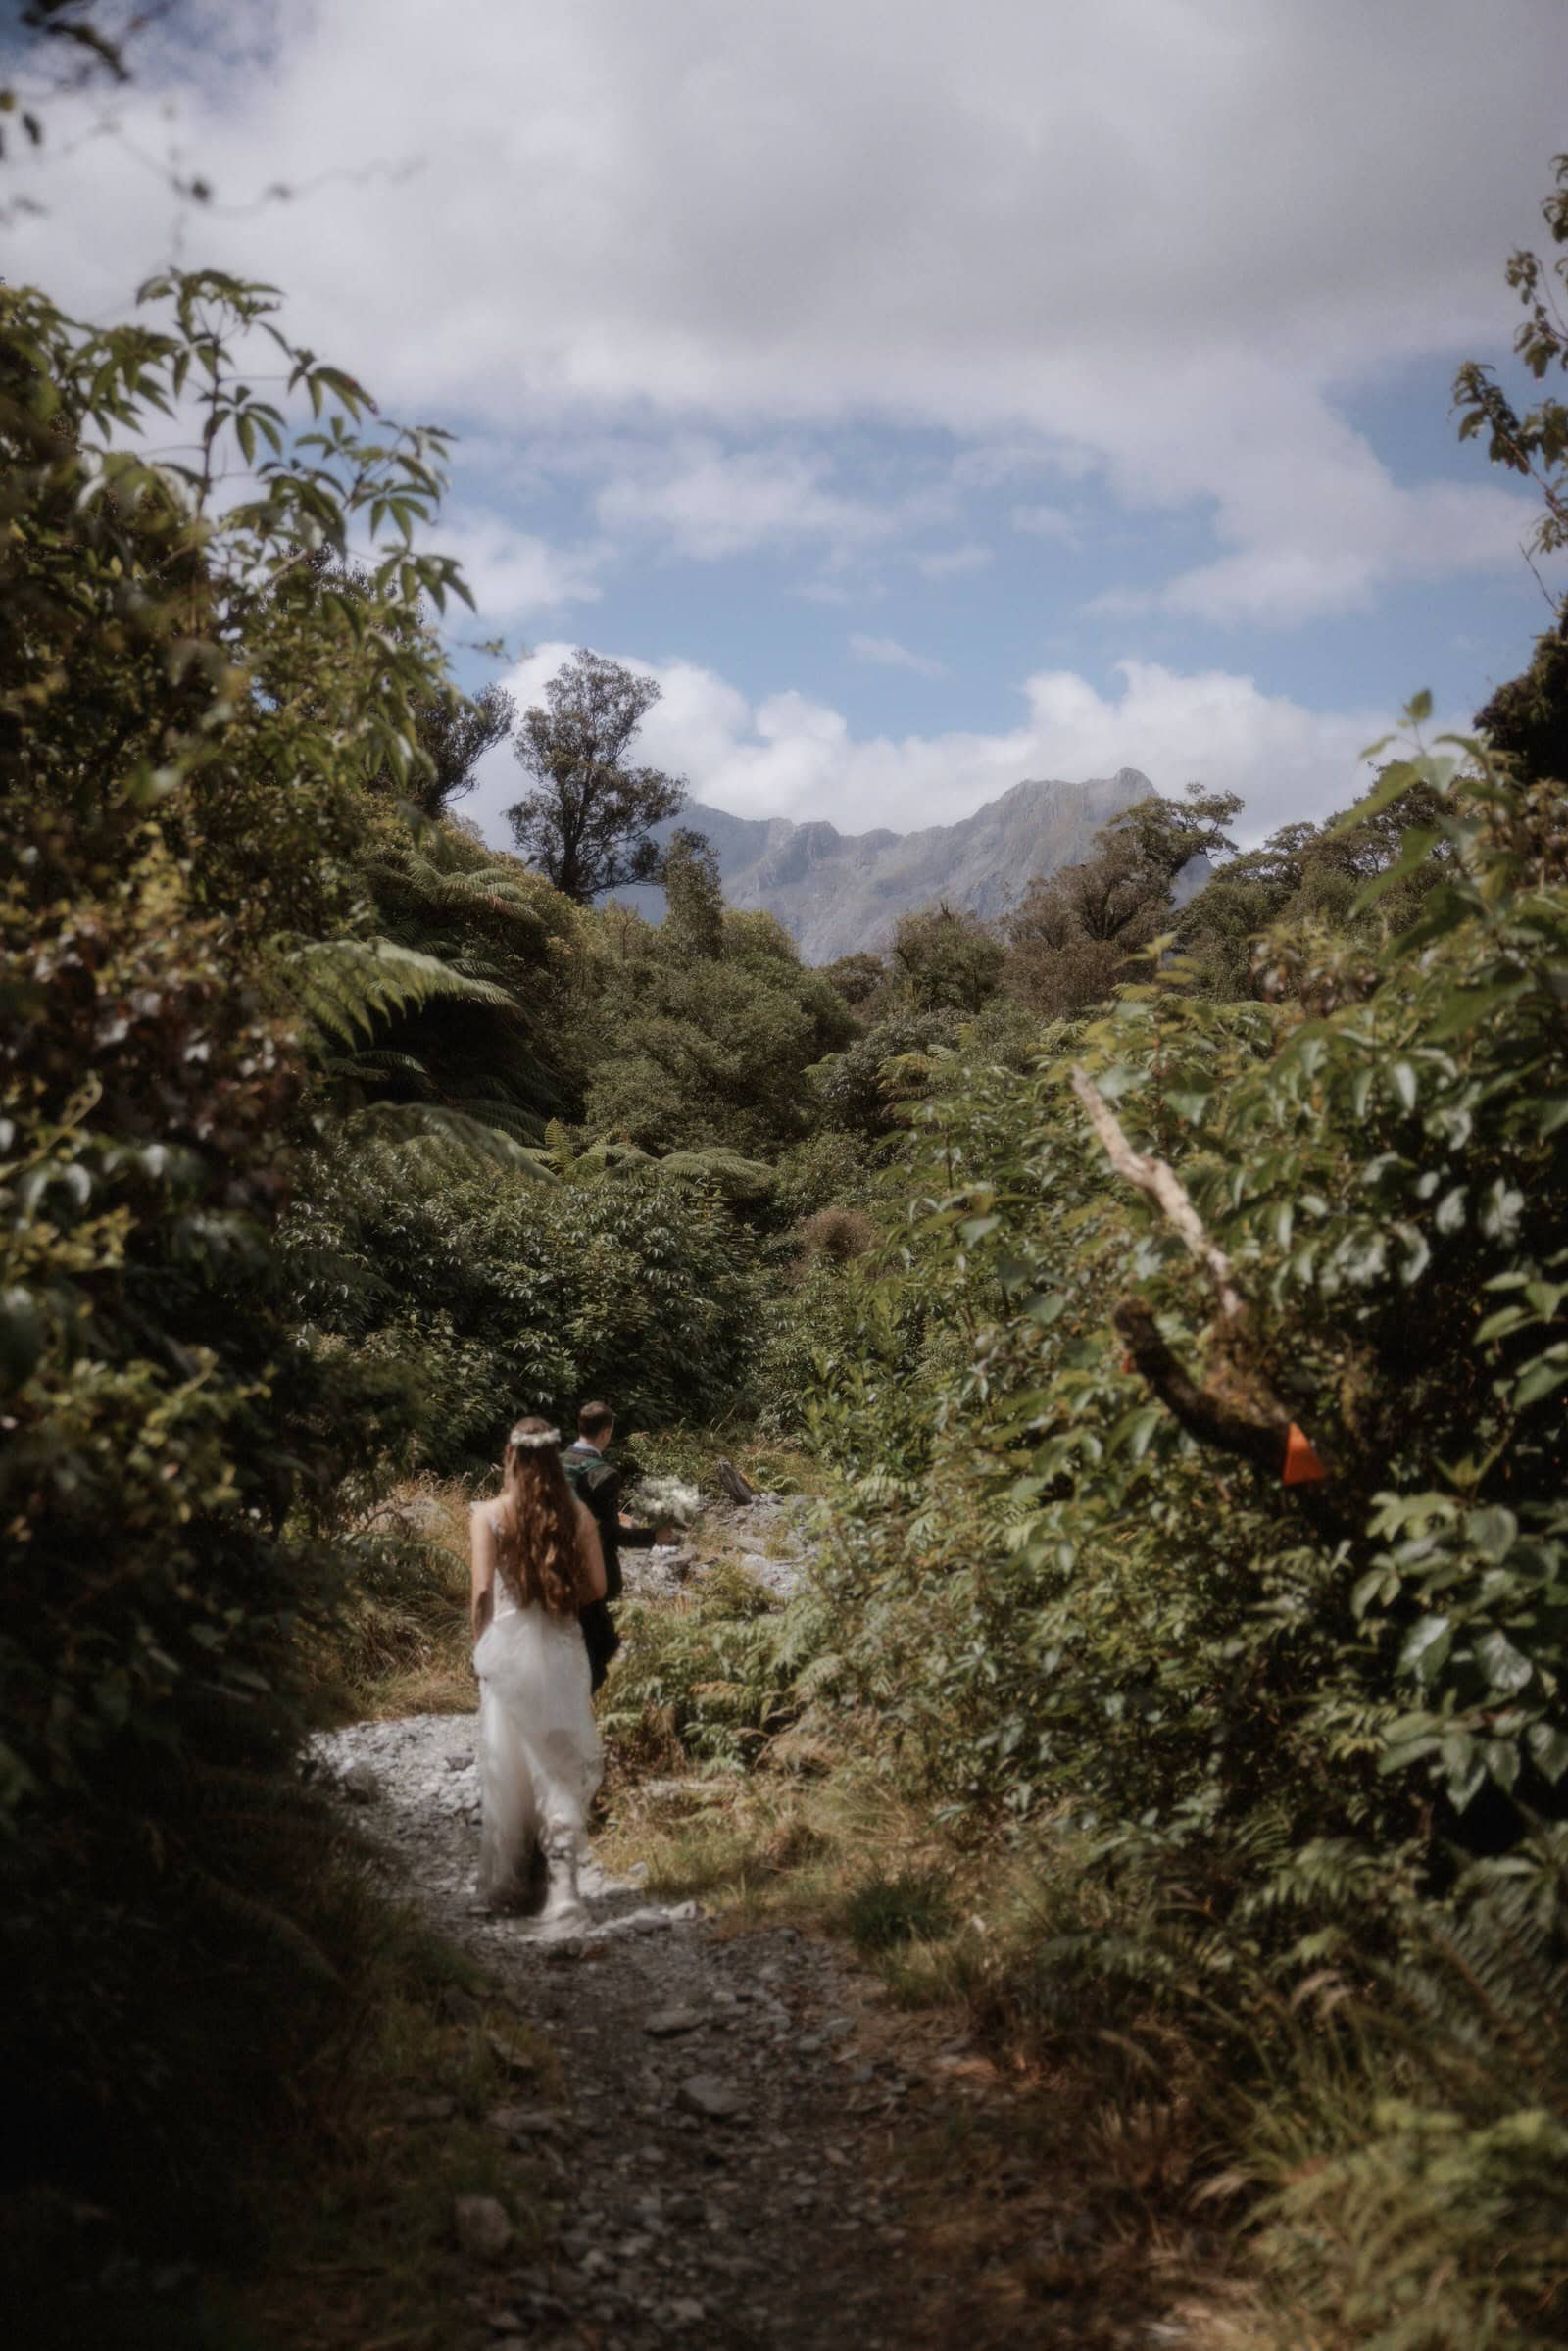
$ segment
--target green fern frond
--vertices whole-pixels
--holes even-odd
[[[1410,2042],[1446,2077],[1449,2094],[1457,2100],[1480,2091],[1487,2107],[1501,2095],[1516,2103],[1547,2107],[1568,2123],[1568,1960],[1553,1923],[1540,1916],[1537,1887],[1528,1876],[1486,1884],[1478,1899],[1454,1911],[1424,1914],[1413,1958],[1404,1964],[1381,1972],[1411,2025]]]
[[[601,1138],[586,1148],[574,1164],[588,1172],[599,1172],[630,1164],[648,1164],[653,1156],[633,1144]]]
[[[288,961],[297,1001],[306,1020],[321,1039],[334,1038],[352,1045],[357,1035],[372,1036],[378,1022],[444,999],[511,1009],[514,1000],[505,988],[462,974],[440,958],[383,938],[361,940],[344,939],[313,943],[295,951]]]
[[[416,895],[423,906],[433,911],[501,916],[511,923],[521,922],[542,940],[547,932],[536,902],[537,884],[531,886],[518,870],[502,863],[488,863],[466,871],[439,864],[430,855],[412,849],[400,859],[396,881]]]
[[[750,1159],[737,1152],[721,1149],[702,1151],[682,1151],[669,1153],[658,1162],[660,1175],[666,1180],[709,1183],[732,1200],[755,1201],[768,1198],[776,1188],[776,1173],[764,1162]]]
[[[500,1097],[485,1097],[474,1099],[459,1099],[448,1105],[455,1112],[487,1125],[522,1144],[539,1146],[542,1123],[536,1114],[515,1102]]]
[[[373,1087],[396,1078],[425,1094],[431,1091],[429,1076],[424,1064],[416,1055],[384,1048],[365,1050],[331,1057],[323,1064],[323,1074],[341,1084]]]
[[[500,1129],[456,1109],[431,1104],[377,1102],[359,1111],[345,1122],[345,1134],[351,1143],[396,1149],[413,1146],[470,1173],[475,1161],[499,1166],[544,1183],[556,1180],[543,1155],[524,1148]]]

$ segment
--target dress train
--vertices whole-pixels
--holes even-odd
[[[593,1717],[589,1660],[576,1617],[555,1617],[535,1602],[521,1608],[498,1588],[496,1613],[474,1649],[473,1662],[480,1681],[477,1761],[482,1810],[477,1894],[492,1906],[538,1907],[541,1858],[549,1869],[548,1915],[564,1917],[579,1909],[575,1875],[585,1849],[587,1811],[603,1776],[603,1748]]]

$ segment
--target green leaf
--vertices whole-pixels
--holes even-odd
[[[1506,1695],[1518,1694],[1529,1683],[1535,1671],[1531,1663],[1499,1631],[1494,1630],[1481,1636],[1474,1645],[1475,1657],[1491,1688]]]
[[[1464,1534],[1467,1542],[1492,1563],[1498,1564],[1505,1558],[1518,1538],[1518,1523],[1513,1513],[1500,1506],[1494,1505],[1468,1512],[1464,1521]]]
[[[1452,1630],[1450,1619],[1446,1615],[1429,1614],[1420,1619],[1407,1636],[1401,1647],[1398,1660],[1399,1670],[1414,1675],[1424,1687],[1430,1687],[1451,1649]]]
[[[1425,1026],[1425,1036],[1429,1042],[1443,1042],[1456,1035],[1473,1031],[1494,1012],[1516,1001],[1528,991],[1529,981],[1521,979],[1485,987],[1456,990],[1447,995],[1437,1012]]]
[[[1327,837],[1333,839],[1355,829],[1400,798],[1421,779],[1421,770],[1408,759],[1394,761],[1384,770],[1372,790],[1331,827]]]
[[[1544,1721],[1529,1726],[1525,1734],[1525,1744],[1532,1761],[1551,1785],[1555,1786],[1568,1770],[1568,1735]]]
[[[1382,872],[1371,877],[1362,887],[1354,903],[1357,911],[1368,907],[1405,880],[1427,862],[1443,835],[1434,828],[1412,827],[1405,833],[1400,853],[1394,862]]]
[[[1396,1570],[1379,1565],[1366,1572],[1357,1580],[1351,1594],[1352,1613],[1359,1621],[1375,1598],[1388,1606],[1397,1595],[1401,1582]]]
[[[1512,1399],[1515,1410],[1523,1410],[1553,1394],[1568,1381],[1568,1362],[1563,1362],[1560,1349],[1554,1348],[1549,1355],[1539,1358],[1529,1366],[1514,1387]]]

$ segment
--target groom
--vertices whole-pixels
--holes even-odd
[[[621,1595],[622,1580],[619,1557],[621,1548],[646,1548],[673,1539],[672,1530],[637,1525],[621,1513],[619,1472],[604,1457],[614,1430],[614,1414],[604,1402],[588,1402],[579,1409],[577,1441],[560,1456],[570,1486],[592,1513],[599,1531],[606,1569],[606,1595],[581,1607],[580,1620],[589,1656],[594,1691],[603,1684],[610,1661],[620,1645],[609,1605]]]

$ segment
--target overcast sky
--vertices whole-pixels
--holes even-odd
[[[846,829],[950,821],[1024,776],[1083,777],[1136,764],[1169,792],[1195,777],[1247,795],[1250,832],[1345,804],[1356,787],[1355,755],[1422,685],[1458,720],[1524,661],[1547,609],[1519,550],[1534,515],[1529,494],[1454,440],[1447,394],[1459,358],[1505,359],[1516,317],[1501,271],[1512,247],[1541,239],[1538,206],[1568,131],[1568,0],[186,0],[171,46],[147,48],[113,136],[62,112],[30,188],[47,210],[7,228],[6,275],[34,277],[94,318],[123,314],[137,280],[177,248],[281,284],[293,330],[365,379],[391,409],[464,434],[442,543],[466,559],[488,633],[536,650],[510,678],[528,696],[575,642],[652,669],[666,686],[647,746],[705,798],[740,813],[829,817]],[[157,165],[171,157],[213,180],[222,209],[181,215]],[[520,779],[504,756],[475,804],[492,831]]]

